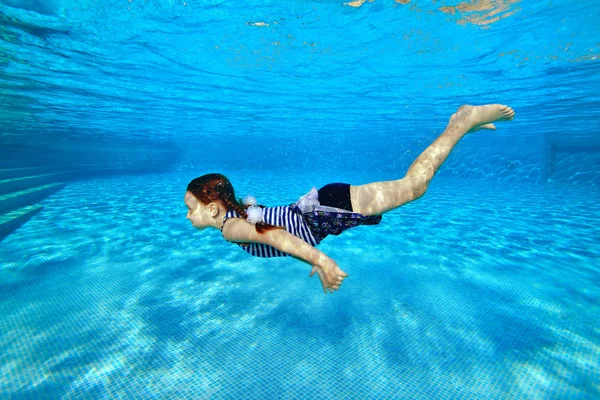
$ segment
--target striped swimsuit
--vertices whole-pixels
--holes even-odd
[[[322,241],[327,235],[339,235],[344,231],[360,225],[378,225],[382,219],[381,215],[366,216],[347,209],[342,209],[326,205],[319,204],[317,188],[314,188],[295,203],[288,206],[266,207],[262,209],[264,222],[271,225],[283,227],[287,231],[314,247]],[[264,257],[281,257],[290,255],[271,246],[260,243],[251,242],[249,243],[236,243],[244,250],[253,256]],[[227,218],[242,218],[235,210],[229,210],[224,217],[221,232]]]
[[[267,207],[263,208],[263,214],[264,222],[268,224],[283,227],[290,233],[298,237],[314,247],[319,243],[312,233],[307,223],[298,208],[290,206],[278,206],[276,207]],[[290,255],[271,246],[260,243],[253,242],[249,243],[236,243],[245,251],[254,256],[270,258],[271,257],[281,257]],[[225,215],[221,229],[228,218],[243,218],[234,210],[230,210]]]

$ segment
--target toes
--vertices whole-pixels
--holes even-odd
[[[509,121],[513,119],[515,115],[515,113],[513,109],[511,107],[505,106],[506,108],[503,110],[502,111],[503,116],[502,118]]]

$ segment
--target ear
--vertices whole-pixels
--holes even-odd
[[[219,212],[219,208],[217,204],[215,202],[211,202],[208,206],[209,214],[210,212],[211,217],[213,217],[217,216]]]

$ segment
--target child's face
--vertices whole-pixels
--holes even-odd
[[[188,209],[186,217],[191,222],[194,227],[200,230],[204,230],[206,228],[210,225],[210,214],[207,206],[198,201],[189,191],[185,193],[184,201]]]

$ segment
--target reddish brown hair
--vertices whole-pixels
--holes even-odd
[[[236,200],[234,189],[229,180],[222,174],[213,173],[204,175],[194,179],[188,184],[187,189],[196,199],[206,205],[216,201],[220,202],[227,210],[234,210],[244,218],[247,218],[246,210],[249,206],[243,204],[240,200]],[[282,229],[284,228],[259,222],[255,224],[256,231],[260,233],[275,229]],[[261,204],[257,206],[264,208]]]

